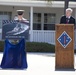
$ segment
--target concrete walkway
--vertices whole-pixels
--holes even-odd
[[[67,70],[63,71],[65,70],[61,71],[58,70],[57,72],[55,69],[55,54],[47,53],[27,53],[27,57],[28,67],[26,70],[13,70],[15,69],[9,70],[11,69],[5,70],[7,69],[3,70],[5,69],[0,69],[0,75],[7,75],[5,74],[10,75],[76,75],[76,70],[73,71],[71,70],[65,71]],[[76,55],[74,55],[75,59],[74,58],[75,65],[74,63],[75,70],[76,68]],[[1,63],[3,53],[0,53],[0,61]]]

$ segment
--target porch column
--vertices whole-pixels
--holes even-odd
[[[33,7],[30,7],[30,42],[34,41],[33,40]]]

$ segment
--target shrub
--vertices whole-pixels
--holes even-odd
[[[33,42],[26,42],[26,51],[29,52],[49,52],[54,53],[55,51],[55,46],[51,44],[45,43]],[[3,52],[4,48],[4,41],[0,41],[0,52]],[[74,53],[76,53],[76,49],[75,48]]]
[[[55,46],[47,43],[43,43],[35,42],[27,42],[26,45],[26,50],[29,52],[55,52]]]
[[[0,52],[3,52],[4,48],[4,41],[0,41]]]
[[[26,42],[26,51],[29,52],[55,52],[55,46],[47,43],[43,43],[35,42]],[[0,41],[0,52],[3,52],[4,48],[4,41]]]

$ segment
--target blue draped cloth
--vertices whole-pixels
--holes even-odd
[[[27,62],[26,58],[25,45],[25,41],[26,40],[22,39],[16,44],[14,44],[10,43],[8,39],[6,39],[5,42],[5,44],[3,56],[1,63],[0,67],[1,65],[1,68],[8,68],[6,69],[10,68],[19,69],[23,69],[27,68]]]

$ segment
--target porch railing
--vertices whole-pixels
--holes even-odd
[[[50,31],[38,30],[33,30],[33,42],[45,42],[46,43],[55,44],[55,31]]]
[[[47,31],[41,30],[43,31],[39,30],[35,30],[31,31],[33,32],[33,42],[43,42],[55,45],[55,31]],[[74,32],[74,47],[76,50],[76,29]],[[30,38],[31,38],[31,37],[30,36]]]

